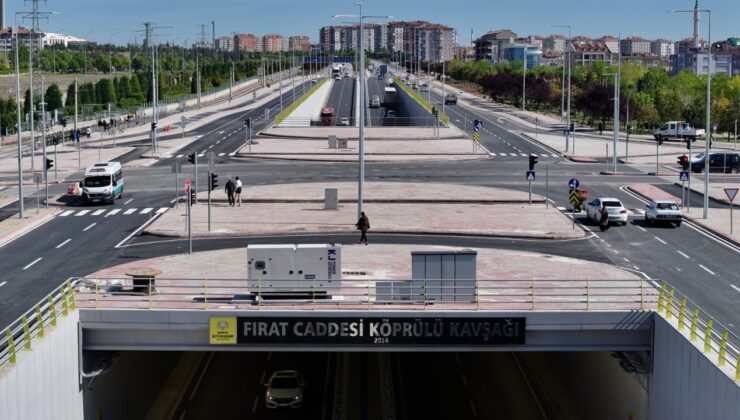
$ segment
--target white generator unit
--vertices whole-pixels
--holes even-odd
[[[251,293],[293,293],[297,292],[320,293],[331,293],[332,289],[338,289],[341,285],[341,245],[327,244],[289,244],[287,245],[248,245],[247,250],[247,269],[248,287]]]

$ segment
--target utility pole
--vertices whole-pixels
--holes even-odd
[[[82,167],[81,162],[81,136],[78,130],[78,80],[75,76],[74,87],[74,125],[75,135],[77,140],[78,162],[78,167],[80,168]]]
[[[614,88],[614,109],[613,144],[613,172],[617,171],[618,152],[617,154],[618,139],[620,130],[620,105],[621,83],[621,32],[619,35],[619,42],[620,48],[618,54],[618,68],[614,78],[615,87]],[[656,177],[658,174],[656,168]]]
[[[167,29],[174,28],[171,26],[156,26],[156,23],[152,22],[144,22],[145,41],[147,47],[151,46],[152,50],[151,57],[152,55],[152,110],[153,112],[151,130],[152,152],[156,153],[158,149],[158,133],[157,128],[159,116],[158,105],[158,65],[157,61],[158,57],[158,49],[155,42],[153,42],[154,31],[157,29]]]
[[[45,205],[48,209],[49,192],[48,185],[48,175],[46,133],[46,117],[44,83],[44,78],[42,77],[40,81],[41,96],[41,100],[40,104],[41,108],[42,136],[42,143],[44,172],[45,194]]]
[[[22,151],[22,117],[21,113],[20,84],[19,59],[19,37],[16,23],[14,30],[15,40],[15,65],[16,75],[15,79],[16,83],[16,91],[17,129],[16,128],[17,136],[18,181],[19,197],[19,219],[24,219],[24,198],[23,175],[23,169],[22,160],[23,156]]]

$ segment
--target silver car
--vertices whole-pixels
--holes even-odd
[[[683,217],[682,212],[677,203],[667,200],[655,200],[646,206],[645,219],[646,224],[655,225],[659,223],[664,223],[677,226],[677,227],[681,225]]]
[[[267,388],[265,396],[265,403],[267,408],[275,409],[281,407],[297,408],[301,407],[303,400],[303,389],[305,385],[302,375],[298,372],[294,370],[284,370],[274,372],[269,378],[268,382],[264,384]]]

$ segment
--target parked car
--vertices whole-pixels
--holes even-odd
[[[267,388],[265,396],[266,407],[273,409],[281,407],[297,408],[301,407],[303,400],[303,389],[305,385],[302,375],[298,372],[294,370],[283,370],[274,372],[265,384]]]
[[[628,216],[626,208],[622,204],[620,200],[615,198],[596,198],[587,205],[587,217],[595,223],[599,222],[601,215],[601,211],[602,207],[606,207],[610,223],[616,223],[626,225],[628,220]]]
[[[677,226],[676,227],[680,226],[683,218],[682,212],[677,203],[667,200],[655,200],[646,206],[645,219],[646,224],[653,225],[660,223],[664,223]]]
[[[740,152],[710,152],[709,157],[709,167],[710,173],[715,172],[736,174],[740,173]],[[705,153],[701,153],[691,160],[691,171],[699,173],[704,171],[705,167]]]

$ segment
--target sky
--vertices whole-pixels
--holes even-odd
[[[164,28],[157,30],[163,41],[192,44],[197,38],[200,24],[206,24],[207,36],[210,39],[211,21],[216,21],[216,37],[239,33],[295,35],[308,35],[316,43],[320,26],[343,24],[348,20],[332,18],[334,14],[357,14],[359,10],[354,1],[299,0],[40,0],[40,11],[58,12],[40,23],[41,31],[60,32],[104,43],[126,44],[137,41],[141,44],[143,22],[151,21]],[[459,44],[469,44],[471,28],[475,37],[493,29],[511,29],[519,35],[546,35],[568,31],[550,27],[554,25],[571,25],[574,34],[596,37],[604,35],[641,36],[648,39],[663,38],[678,40],[691,36],[693,29],[692,14],[670,14],[667,10],[693,9],[693,0],[507,0],[365,0],[362,14],[390,16],[395,20],[426,20],[447,25],[456,29]],[[700,0],[700,7],[712,10],[712,41],[740,35],[740,0]],[[31,1],[5,0],[7,12],[5,26],[12,26],[16,11],[31,10]],[[704,14],[702,18],[701,35],[706,40],[707,24]],[[369,17],[368,21],[384,21]]]

